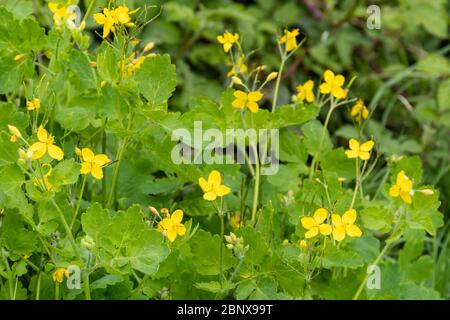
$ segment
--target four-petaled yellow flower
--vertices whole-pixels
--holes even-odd
[[[174,241],[178,235],[183,236],[186,232],[185,226],[181,223],[183,216],[183,210],[176,210],[170,215],[164,218],[158,223],[157,228],[161,232],[167,237],[170,242]]]
[[[359,122],[364,119],[368,119],[367,118],[369,114],[367,107],[364,104],[363,100],[361,99],[359,99],[356,104],[352,107],[351,114],[352,118],[353,117]]]
[[[284,34],[280,39],[279,41],[281,44],[286,43],[286,51],[289,52],[293,50],[297,47],[297,41],[296,37],[300,34],[300,30],[297,28],[296,28],[291,31],[290,31],[286,29],[284,30]]]
[[[334,226],[333,229],[333,239],[337,241],[341,241],[345,239],[346,235],[353,237],[359,237],[363,234],[359,227],[354,224],[356,220],[357,214],[354,209],[350,209],[341,216],[337,214],[332,214],[332,222]]]
[[[324,223],[328,216],[327,210],[323,208],[319,208],[314,212],[313,217],[305,217],[301,218],[301,223],[304,228],[308,230],[305,234],[305,239],[311,238],[319,234],[319,231],[323,235],[330,235],[332,231],[332,227],[328,224]]]
[[[248,70],[248,68],[246,64],[244,62],[245,57],[242,55],[237,59],[236,63],[238,71],[237,75],[238,74],[246,74]],[[227,73],[227,77],[231,77],[235,75],[236,75],[236,68],[233,66],[231,70]],[[232,65],[232,63],[229,63],[229,65]]]
[[[8,125],[8,129],[11,135],[10,137],[10,141],[13,142],[17,142],[17,139],[22,137],[21,133],[20,132],[17,127],[10,125]]]
[[[68,7],[62,5],[55,2],[50,2],[49,1],[48,6],[53,15],[54,24],[58,27],[61,26],[62,22],[70,22],[68,23],[75,21],[76,17],[76,13],[72,11],[72,12],[68,10]]]
[[[302,85],[297,86],[297,98],[301,103],[305,100],[310,103],[313,102],[315,97],[313,91],[314,86],[314,82],[312,80],[308,80]]]
[[[236,98],[232,103],[232,107],[243,110],[246,106],[250,111],[255,113],[259,111],[259,106],[257,102],[262,99],[263,95],[261,92],[257,91],[253,91],[248,93],[238,90],[234,92],[234,97]]]
[[[392,186],[391,187],[389,191],[389,195],[393,197],[397,197],[400,196],[403,201],[408,204],[412,204],[412,199],[411,195],[413,192],[413,183],[411,179],[407,176],[403,170],[402,170],[397,174],[396,183],[396,184]]]
[[[40,99],[36,98],[31,99],[33,100],[27,101],[26,106],[27,106],[27,110],[36,110],[40,108]]]
[[[39,141],[30,146],[29,151],[32,155],[32,159],[35,160],[40,159],[48,153],[51,158],[58,160],[62,160],[64,156],[63,150],[54,144],[54,136],[49,134],[44,128],[43,126],[40,126],[38,130],[37,136]]]
[[[324,73],[324,80],[325,82],[320,85],[320,92],[323,94],[329,94],[331,93],[335,98],[340,99],[344,98],[347,96],[347,92],[342,87],[345,81],[345,80],[344,76],[340,75],[336,75],[330,70],[326,70]]]
[[[222,35],[218,35],[217,37],[217,41],[221,44],[223,45],[224,52],[227,53],[228,53],[231,48],[233,44],[237,42],[239,38],[239,34],[235,33],[233,36],[233,34],[229,32],[226,32]]]
[[[368,160],[370,157],[370,153],[375,143],[374,141],[370,140],[362,144],[360,144],[357,140],[353,139],[350,139],[349,144],[350,150],[346,150],[345,153],[346,154],[348,158],[358,158],[358,157],[363,160]]]
[[[114,9],[103,8],[103,13],[98,13],[94,14],[94,19],[96,23],[103,26],[103,38],[107,37],[111,31],[114,32],[115,30],[114,26],[120,24],[128,26],[132,26],[134,25],[131,21],[130,15],[136,12],[138,9],[129,12],[129,8],[125,6],[120,6]]]
[[[87,148],[83,148],[81,151],[82,161],[80,173],[83,174],[91,174],[95,178],[99,180],[103,178],[103,172],[102,167],[111,162],[107,155],[103,154],[99,154],[95,155],[91,149]]]
[[[230,193],[232,191],[228,186],[222,185],[221,176],[217,170],[214,170],[209,174],[207,182],[203,177],[199,177],[199,184],[204,193],[203,198],[209,201],[214,201],[218,197],[222,197]]]
[[[63,282],[65,277],[67,278],[69,277],[69,273],[67,269],[65,268],[59,268],[55,270],[52,276],[54,282],[62,283]]]

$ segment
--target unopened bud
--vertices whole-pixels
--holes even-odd
[[[154,42],[148,42],[144,48],[143,51],[146,52],[151,51],[155,46]]]
[[[19,54],[14,57],[14,61],[18,61],[22,60],[25,56],[25,54]]]
[[[277,78],[278,74],[278,72],[273,72],[269,74],[266,79],[267,83],[269,81],[271,81]]]
[[[89,64],[92,68],[96,68],[97,66],[97,62],[95,61],[90,61]]]
[[[235,76],[232,77],[232,82],[237,85],[243,85],[243,83],[241,79]]]
[[[428,195],[433,195],[434,193],[435,192],[431,189],[423,189],[419,190],[416,190],[419,192],[425,195],[430,196]]]
[[[159,214],[158,210],[154,207],[150,206],[149,208],[150,212],[151,212],[155,215],[159,215]]]

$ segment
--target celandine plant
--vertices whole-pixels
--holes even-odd
[[[429,185],[423,185],[421,162],[418,157],[385,157],[379,150],[377,141],[367,134],[367,125],[375,109],[366,108],[363,97],[353,97],[351,87],[358,77],[348,79],[330,70],[323,70],[323,77],[299,83],[289,105],[278,105],[278,95],[290,61],[308,40],[299,28],[287,29],[274,42],[280,54],[279,70],[269,70],[243,49],[244,39],[236,32],[226,31],[212,40],[229,56],[227,82],[218,102],[201,95],[190,97],[189,108],[181,113],[169,110],[170,100],[177,86],[176,68],[168,54],[159,53],[153,42],[140,44],[141,30],[155,18],[151,7],[129,8],[118,1],[98,9],[91,0],[81,18],[68,2],[49,2],[45,10],[53,16],[52,26],[45,30],[32,15],[0,6],[0,233],[0,299],[421,299],[440,298],[426,272],[432,263],[430,255],[423,254],[424,246],[430,247],[437,229],[443,225],[438,191]],[[195,122],[227,138],[231,129],[243,132],[208,149],[211,158],[227,156],[227,162],[194,161],[204,150],[191,139],[183,140],[173,132],[182,129],[195,135]],[[328,127],[336,110],[347,112],[353,121],[353,138],[333,144]],[[175,161],[173,152],[181,143],[193,162]],[[250,131],[274,130],[276,135],[245,135]],[[225,153],[230,146],[237,149],[245,161],[238,163],[236,153]],[[375,192],[366,192],[366,184],[376,182],[379,186]],[[95,35],[86,30],[88,19],[93,19]],[[273,162],[277,163],[276,170],[265,171]],[[386,174],[380,178],[377,172],[387,167]]]

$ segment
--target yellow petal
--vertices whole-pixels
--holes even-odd
[[[178,235],[183,236],[186,232],[186,228],[183,224],[179,224],[175,226],[176,230],[178,234]]]
[[[359,147],[360,145],[358,141],[352,138],[352,139],[349,140],[349,147],[350,149],[355,151],[359,151]]]
[[[343,224],[342,221],[341,216],[340,216],[337,214],[332,214],[332,215],[331,219],[334,226],[337,227],[343,226],[341,225]]]
[[[374,141],[370,140],[360,145],[360,150],[363,151],[367,151],[365,152],[371,151],[375,143]]]
[[[200,177],[199,180],[199,184],[203,192],[209,192],[211,189],[211,187],[207,181],[202,177]]]
[[[338,99],[341,99],[346,97],[346,93],[345,90],[340,87],[336,86],[333,86],[331,91],[332,95]]]
[[[355,209],[351,209],[347,211],[342,215],[342,223],[345,224],[353,224],[356,220],[357,214]]]
[[[398,185],[395,185],[391,186],[391,187],[389,191],[389,195],[392,197],[398,197],[399,195],[400,190]]]
[[[324,79],[327,83],[331,83],[333,82],[335,77],[334,73],[330,70],[326,70],[324,73]]]
[[[103,166],[109,163],[110,161],[110,160],[107,155],[103,154],[97,154],[99,155],[95,155],[94,160],[93,162],[100,166]]]
[[[101,25],[105,24],[106,20],[106,18],[104,14],[100,13],[96,13],[95,15],[94,13],[94,20],[97,24]]]
[[[341,240],[345,239],[346,232],[344,226],[334,227],[332,234],[333,234],[333,239],[335,239],[337,241],[343,241]]]
[[[46,153],[47,151],[47,146],[45,143],[41,142],[37,142],[30,146],[29,150],[32,154],[32,159],[34,160],[42,158]]]
[[[103,173],[102,168],[98,165],[94,163],[91,166],[91,173],[93,177],[99,180],[103,178]]]
[[[257,91],[253,91],[248,94],[247,98],[249,101],[253,101],[256,102],[262,99],[263,95],[261,92]]]
[[[410,194],[408,193],[410,192],[400,192],[400,196],[405,203],[410,204],[412,203],[412,198]]]
[[[365,161],[370,159],[370,154],[371,153],[367,152],[360,151],[359,154],[360,159],[364,160]]]
[[[345,82],[345,78],[341,75],[336,75],[334,79],[334,84],[338,86],[343,86],[344,82]]]
[[[84,161],[81,165],[80,173],[83,174],[87,174],[91,172],[91,163],[85,162]]]
[[[228,53],[232,46],[232,44],[230,43],[225,43],[223,44],[224,52],[227,53]]]
[[[216,38],[219,43],[224,44],[225,43],[225,39],[222,35],[218,35],[217,38]]]
[[[352,237],[360,237],[362,234],[362,232],[359,227],[353,224],[350,224],[345,227],[345,228],[347,235],[351,236]]]
[[[242,109],[246,106],[246,102],[248,101],[241,99],[238,98],[236,99],[232,102],[232,106],[235,108]]]
[[[203,198],[206,200],[211,201],[215,200],[217,196],[216,195],[214,192],[206,192],[205,194],[204,192]]]
[[[176,239],[177,235],[177,229],[174,227],[172,227],[167,230],[167,238],[168,238],[170,242],[172,242]]]
[[[248,101],[246,105],[247,105],[247,106],[251,112],[255,113],[259,111],[259,107],[257,103],[252,101]]]
[[[172,222],[170,218],[163,218],[159,223],[158,225],[165,230],[169,229],[172,225]]]
[[[406,176],[404,171],[402,170],[397,174],[396,183],[399,187],[405,179],[405,175]]]
[[[247,100],[247,93],[244,92],[240,90],[238,90],[233,93],[234,97],[235,97],[242,100]]]
[[[171,220],[173,224],[180,224],[182,220],[183,216],[183,211],[179,209],[177,210],[175,210],[171,216]]]
[[[359,151],[351,150],[346,150],[345,153],[346,154],[348,158],[357,158],[359,155]]]
[[[320,92],[323,94],[327,94],[331,92],[331,88],[330,84],[326,83],[322,83],[319,88],[320,88]]]
[[[317,224],[319,224],[323,223],[326,219],[328,215],[328,214],[327,210],[323,208],[318,208],[314,213],[313,217]]]
[[[317,235],[319,231],[319,229],[316,225],[315,227],[313,227],[305,233],[305,238],[308,238],[306,239],[313,237]]]
[[[330,235],[332,231],[332,227],[328,224],[321,224],[319,227],[320,233],[323,235]]]
[[[215,170],[212,170],[208,177],[208,183],[214,186],[217,186],[221,184],[221,176],[219,171]]]
[[[38,130],[37,136],[39,141],[42,142],[47,142],[48,137],[48,133],[47,132],[43,126],[40,126]]]
[[[301,219],[301,223],[304,228],[309,230],[310,229],[317,225],[316,221],[311,217],[304,217],[302,218]]]
[[[230,193],[231,191],[232,190],[228,187],[224,185],[219,185],[214,188],[214,192],[215,192],[217,196],[224,196]]]
[[[51,144],[52,145],[48,145],[48,154],[54,159],[59,160],[59,161],[63,159],[64,155],[64,154],[62,149],[55,145]]]
[[[85,162],[94,162],[94,158],[95,158],[94,154],[92,150],[88,148],[83,148],[81,152],[82,152],[82,157]]]

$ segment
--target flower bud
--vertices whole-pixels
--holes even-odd
[[[232,77],[232,82],[237,85],[243,85],[243,83],[241,79],[235,76]]]
[[[147,43],[143,50],[145,52],[151,51],[155,46],[154,42],[151,41]]]
[[[273,80],[277,78],[278,76],[278,72],[272,72],[267,76],[266,81],[268,82]]]
[[[25,54],[19,54],[14,57],[14,61],[18,61],[22,60],[25,56]]]

